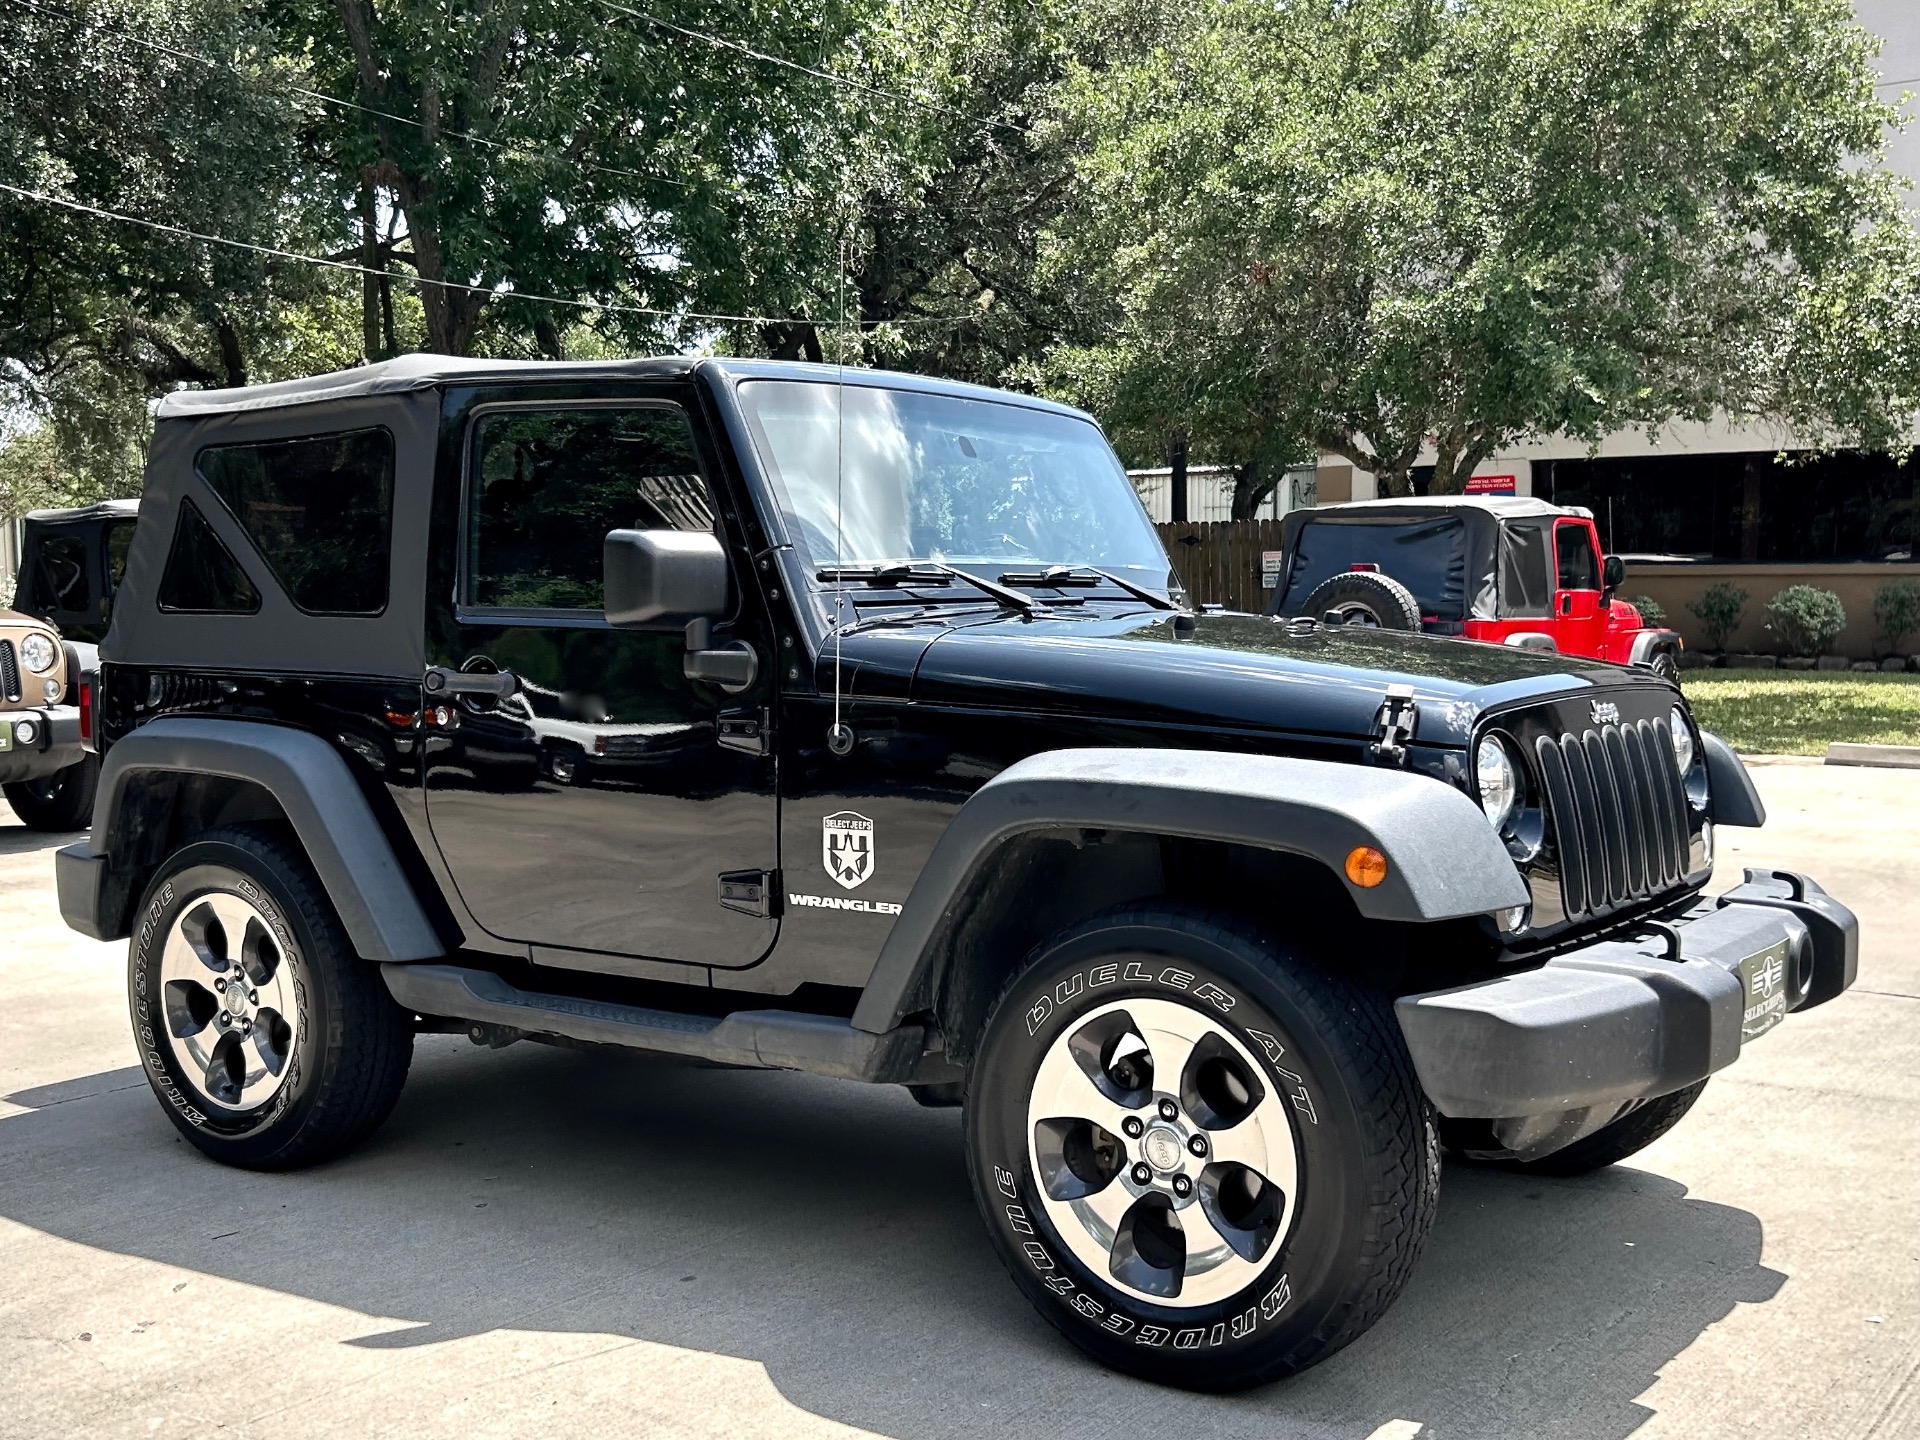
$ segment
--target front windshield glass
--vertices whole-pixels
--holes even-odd
[[[750,425],[786,501],[811,567],[859,567],[933,561],[994,573],[1071,565],[1130,572],[1134,582],[1164,587],[1170,570],[1165,552],[1121,466],[1095,426],[1075,417],[1008,404],[853,384],[758,380],[742,384],[739,394]]]

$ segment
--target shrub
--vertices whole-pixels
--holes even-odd
[[[1807,585],[1794,585],[1781,590],[1767,604],[1767,629],[1775,635],[1788,654],[1802,656],[1817,656],[1828,650],[1846,626],[1846,615],[1840,599],[1834,592]]]
[[[1741,624],[1749,594],[1745,589],[1723,580],[1708,587],[1699,600],[1688,604],[1688,609],[1701,621],[1706,637],[1708,650],[1724,650],[1728,638]]]
[[[1633,606],[1641,617],[1643,624],[1650,627],[1663,626],[1668,618],[1663,606],[1659,602],[1648,596],[1628,597],[1627,602]]]
[[[1891,651],[1901,651],[1903,641],[1920,628],[1920,585],[1909,579],[1887,583],[1877,589],[1873,604],[1874,618]]]

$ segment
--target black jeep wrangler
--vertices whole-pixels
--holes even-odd
[[[1087,416],[1038,400],[903,376],[725,359],[531,365],[421,357],[255,390],[176,394],[163,402],[125,584],[101,652],[100,787],[90,840],[58,853],[62,913],[89,936],[130,937],[130,1005],[147,1075],[171,1121],[211,1157],[275,1169],[331,1157],[369,1134],[396,1103],[417,1031],[618,1047],[907,1086],[926,1104],[958,1104],[985,1222],[1018,1285],[1069,1338],[1110,1365],[1180,1385],[1225,1389],[1296,1372],[1364,1332],[1406,1283],[1434,1215],[1442,1149],[1516,1168],[1568,1174],[1620,1160],[1671,1126],[1750,1039],[1852,983],[1855,918],[1804,876],[1763,870],[1708,898],[1716,826],[1761,824],[1759,797],[1730,748],[1696,728],[1678,691],[1649,673],[1506,647],[1191,608],[1119,464]]]

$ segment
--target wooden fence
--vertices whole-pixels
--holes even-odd
[[[1278,520],[1242,520],[1219,522],[1167,523],[1156,527],[1189,594],[1196,603],[1223,605],[1232,610],[1263,612],[1273,593],[1262,586],[1262,555],[1281,551],[1282,522]]]

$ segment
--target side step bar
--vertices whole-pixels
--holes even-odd
[[[506,1027],[526,1033],[697,1058],[735,1066],[796,1070],[824,1076],[882,1083],[935,1082],[954,1079],[958,1072],[938,1052],[927,1054],[925,1028],[909,1022],[881,1035],[858,1030],[846,1019],[782,1010],[747,1010],[718,1018],[524,991],[491,972],[443,964],[387,964],[380,967],[389,991],[400,1005],[419,1014]]]

